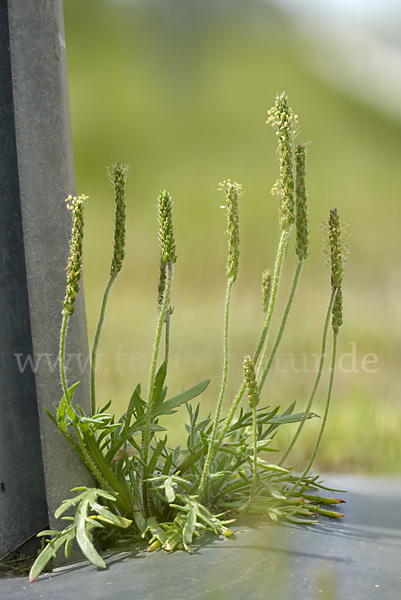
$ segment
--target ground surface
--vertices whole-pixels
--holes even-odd
[[[196,547],[193,557],[181,551],[168,556],[164,553],[147,554],[138,548],[109,557],[106,561],[109,569],[101,571],[86,563],[74,564],[43,575],[33,584],[29,584],[27,578],[5,578],[0,581],[0,597],[5,600],[65,600],[139,599],[182,600],[275,600],[313,600],[321,597],[327,600],[371,600],[397,600],[401,598],[401,515],[399,510],[401,495],[401,481],[338,476],[326,478],[326,484],[349,490],[347,494],[336,494],[347,500],[341,507],[346,516],[340,521],[322,518],[316,526],[274,526],[256,519],[250,519],[237,525],[235,539],[223,539],[209,538]]]

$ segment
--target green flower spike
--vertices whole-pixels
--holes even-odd
[[[331,286],[336,289],[341,287],[342,281],[345,271],[344,267],[349,254],[349,237],[346,224],[340,220],[337,209],[330,209],[330,214],[328,219],[322,223],[323,242],[322,249],[322,259],[331,268]]]
[[[332,311],[332,328],[334,333],[338,334],[339,328],[343,324],[342,299],[342,291],[341,286],[336,289],[333,306]]]
[[[81,195],[77,197],[70,196],[66,199],[67,205],[67,209],[71,211],[73,215],[73,223],[72,234],[70,242],[70,252],[67,269],[67,282],[65,299],[63,303],[64,309],[64,314],[71,316],[74,311],[76,298],[79,290],[79,286],[82,270],[83,255],[82,252],[83,248],[84,224],[84,207],[89,196]]]
[[[92,350],[91,371],[91,398],[92,414],[96,413],[96,380],[97,352],[104,323],[108,300],[113,285],[121,269],[125,255],[125,233],[126,211],[125,191],[127,178],[130,170],[129,166],[116,163],[107,169],[107,174],[114,189],[115,201],[115,212],[114,235],[113,253],[110,271],[110,277],[105,289],[104,293]]]
[[[328,224],[328,231],[330,247],[331,277],[331,283],[336,288],[340,287],[341,285],[343,274],[343,269],[341,235],[341,226],[338,214],[337,209],[331,209]]]
[[[242,194],[242,186],[236,182],[232,183],[229,179],[220,183],[219,190],[223,191],[226,199],[227,217],[228,252],[227,267],[227,277],[234,282],[237,277],[239,266],[240,239],[239,228],[239,217],[238,202],[239,198]]]
[[[305,183],[305,172],[306,152],[307,144],[299,144],[296,149],[295,154],[296,176],[296,252],[300,259],[306,259],[308,252],[308,229],[307,206],[307,197]]]
[[[158,219],[159,229],[158,236],[161,253],[161,260],[165,263],[169,263],[171,264],[176,262],[175,243],[173,225],[172,209],[173,205],[171,197],[165,190],[159,194],[157,207],[158,209]]]
[[[275,105],[268,112],[268,116],[267,123],[272,125],[276,130],[276,134],[278,137],[278,144],[280,159],[280,181],[276,185],[276,189],[281,191],[281,225],[283,229],[289,228],[294,222],[294,181],[293,166],[292,143],[297,133],[297,117],[289,106],[287,94],[283,93],[276,97]]]
[[[166,284],[166,277],[167,273],[166,270],[167,263],[164,262],[162,258],[160,258],[159,278],[158,289],[157,299],[158,303],[158,308],[161,309],[163,301],[165,288]]]
[[[263,311],[266,313],[268,309],[271,291],[271,285],[272,279],[270,270],[265,270],[262,274],[262,295]]]
[[[244,378],[248,399],[249,405],[252,411],[252,424],[253,446],[252,477],[250,491],[247,508],[251,506],[255,493],[257,478],[258,450],[258,437],[257,414],[257,410],[256,408],[260,400],[257,382],[254,362],[250,356],[246,356],[243,361]]]
[[[250,356],[246,356],[243,361],[244,377],[246,384],[246,389],[248,397],[249,404],[251,408],[255,408],[258,404],[260,399],[259,394],[258,387],[256,379],[255,367],[252,359]]]
[[[110,272],[110,276],[114,276],[121,270],[123,261],[125,256],[125,234],[126,206],[125,195],[126,183],[130,168],[128,165],[122,165],[119,163],[114,163],[107,172],[109,179],[115,190],[115,201],[116,205],[115,210],[114,250]]]

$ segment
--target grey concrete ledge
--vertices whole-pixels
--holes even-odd
[[[147,554],[140,547],[107,557],[108,569],[103,571],[84,562],[57,569],[51,574],[44,574],[33,584],[22,578],[0,580],[0,597],[9,600],[53,599],[64,600],[101,600],[105,599],[132,600],[312,600],[320,598],[327,600],[396,600],[401,598],[401,479],[397,480],[343,476],[326,476],[326,485],[348,490],[347,494],[336,494],[346,499],[346,504],[340,505],[346,517],[340,521],[320,517],[318,526],[275,526],[257,518],[248,518],[236,525],[236,539],[220,539],[209,537],[197,545],[193,557],[181,551],[170,555],[162,552]]]

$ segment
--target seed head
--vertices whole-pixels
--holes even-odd
[[[162,258],[160,258],[159,280],[158,287],[158,298],[157,296],[159,310],[162,307],[165,290],[167,274],[167,263],[162,260]]]
[[[255,367],[252,358],[246,355],[243,361],[244,377],[246,385],[246,389],[248,397],[249,404],[251,408],[256,407],[260,400],[259,395],[258,387],[256,379]]]
[[[329,219],[322,223],[322,229],[324,234],[323,245],[323,260],[330,265],[331,271],[331,283],[333,287],[337,288],[341,286],[344,273],[344,266],[349,254],[349,238],[347,230],[347,225],[340,221],[337,209],[331,209]]]
[[[297,132],[297,117],[289,106],[288,98],[284,92],[276,97],[275,105],[268,112],[268,116],[267,123],[272,125],[276,130],[276,134],[278,137],[278,150],[280,158],[281,217],[281,225],[283,229],[289,228],[294,222],[294,182],[293,165],[292,144]]]
[[[235,281],[237,277],[239,266],[240,240],[239,227],[239,216],[238,201],[242,193],[242,186],[236,182],[232,183],[230,180],[226,180],[220,183],[219,190],[225,194],[227,214],[228,255],[227,264],[227,275],[230,280]]]
[[[114,250],[110,272],[111,276],[116,275],[121,269],[125,254],[125,232],[126,210],[125,192],[126,182],[130,169],[129,165],[123,165],[116,163],[107,169],[107,173],[115,192],[115,218],[114,241]]]
[[[65,298],[63,302],[64,310],[63,312],[71,316],[75,308],[75,302],[79,289],[79,284],[82,272],[83,254],[84,218],[84,209],[88,196],[82,195],[76,197],[69,196],[66,200],[67,204],[67,209],[71,211],[73,216],[73,224],[70,242],[70,253],[67,268],[67,282]]]
[[[342,299],[342,290],[340,285],[336,289],[332,311],[332,328],[334,333],[338,333],[339,329],[343,322]]]
[[[176,263],[175,245],[172,212],[173,203],[170,194],[166,191],[162,191],[158,197],[158,219],[159,229],[158,236],[161,253],[161,260],[165,263]]]
[[[307,205],[307,196],[305,182],[305,172],[306,152],[307,144],[299,144],[296,149],[295,154],[296,176],[295,196],[296,200],[296,252],[300,259],[306,259],[308,252],[308,228]]]

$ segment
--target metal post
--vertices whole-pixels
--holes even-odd
[[[92,485],[88,472],[45,413],[44,408],[59,402],[62,396],[58,367],[59,334],[72,218],[65,207],[64,199],[75,191],[68,94],[62,0],[0,0],[0,96],[0,192],[1,211],[0,222],[0,377],[0,556],[47,524],[47,508],[51,528],[59,527],[54,518],[54,511],[75,485]],[[88,352],[84,299],[81,290],[67,340],[70,361],[68,382],[81,381],[74,399],[90,414]]]

